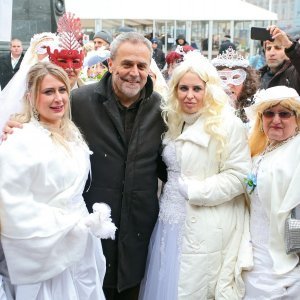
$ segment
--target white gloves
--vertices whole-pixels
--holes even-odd
[[[93,213],[90,214],[83,219],[82,222],[85,226],[89,228],[92,233],[97,237],[102,239],[106,239],[110,238],[114,240],[115,236],[115,232],[117,228],[113,222],[112,223],[111,214],[111,210],[109,206],[107,204],[103,203],[95,203],[93,206]]]
[[[178,189],[180,194],[187,200],[188,200],[188,187],[183,178],[181,177],[179,177],[178,182]]]

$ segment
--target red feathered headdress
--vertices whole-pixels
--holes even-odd
[[[50,61],[57,65],[61,66],[64,69],[77,69],[81,68],[83,64],[84,54],[81,47],[82,37],[83,35],[81,31],[81,23],[79,18],[75,18],[74,14],[69,13],[65,13],[58,21],[58,29],[57,29],[59,40],[59,49],[55,49],[52,53],[49,47],[47,49],[49,56]]]

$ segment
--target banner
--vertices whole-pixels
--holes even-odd
[[[11,40],[11,36],[12,18],[12,10],[13,0],[0,0],[0,41],[3,41],[7,42]]]

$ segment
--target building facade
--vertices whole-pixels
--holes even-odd
[[[251,3],[273,12],[277,13],[278,17],[278,21],[277,22],[278,26],[284,30],[288,33],[293,36],[300,36],[300,0],[247,0],[247,2]]]

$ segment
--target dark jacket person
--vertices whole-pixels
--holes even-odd
[[[23,50],[21,41],[17,39],[13,39],[10,43],[10,53],[0,57],[0,84],[2,91],[4,88],[19,69],[24,55],[22,52]]]
[[[118,294],[121,299],[137,299],[139,285],[144,275],[149,240],[157,218],[158,210],[157,187],[157,174],[160,158],[161,135],[165,129],[161,116],[160,107],[161,97],[153,91],[152,81],[148,75],[152,51],[151,43],[140,34],[133,32],[120,34],[111,45],[111,58],[109,62],[110,74],[108,71],[100,82],[82,87],[73,91],[72,100],[72,112],[73,120],[82,131],[90,148],[93,152],[91,159],[91,184],[88,190],[84,195],[87,206],[90,211],[94,202],[105,202],[109,204],[112,210],[112,218],[118,229],[115,241],[102,241],[103,249],[107,262],[107,270],[104,282],[104,289],[107,299],[117,299],[113,296]]]

